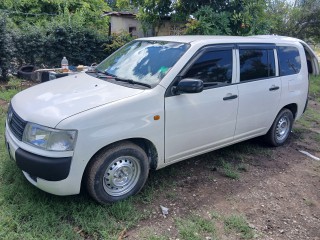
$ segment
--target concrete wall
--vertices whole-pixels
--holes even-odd
[[[129,32],[129,28],[135,27],[137,29],[131,33],[135,37],[144,37],[144,36],[141,24],[140,23],[137,19],[129,17],[117,16],[112,16],[110,17],[111,29],[111,33],[118,33],[125,32]]]
[[[173,23],[168,20],[164,20],[159,28],[156,29],[157,36],[161,36],[178,35],[182,35],[184,32],[184,25],[180,23]]]

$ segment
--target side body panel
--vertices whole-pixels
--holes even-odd
[[[295,117],[295,120],[299,119],[302,114],[307,100],[309,83],[308,82],[308,69],[307,65],[305,52],[301,44],[297,43],[298,44],[277,44],[277,46],[292,46],[296,47],[299,51],[301,62],[301,69],[299,73],[285,76],[281,76],[282,93],[279,110],[285,106],[292,103],[297,104],[297,113]]]
[[[238,90],[236,85],[208,89],[196,94],[184,94],[165,98],[166,123],[165,126],[165,154],[166,162],[177,161],[184,158],[192,156],[232,141],[235,127],[238,104],[238,99],[224,101],[223,98],[229,95],[238,95]]]

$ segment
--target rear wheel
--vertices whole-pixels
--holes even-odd
[[[90,195],[97,201],[101,203],[115,202],[126,198],[139,192],[142,188],[147,180],[149,169],[148,159],[146,153],[138,146],[130,142],[124,142],[113,145],[94,157],[88,167],[87,176],[87,188]]]
[[[293,122],[293,116],[292,112],[288,109],[284,108],[279,113],[273,123],[270,129],[266,135],[265,138],[268,143],[273,146],[280,146],[284,144],[288,138],[290,134],[292,128]]]

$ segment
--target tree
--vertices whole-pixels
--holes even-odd
[[[150,28],[152,32],[152,35],[156,35],[156,28],[160,26],[162,22],[162,18],[169,15],[172,11],[171,4],[171,0],[136,0],[137,7],[138,5],[139,7],[139,11],[137,15],[138,19],[142,22],[142,26],[144,30],[144,32],[147,32]]]
[[[195,19],[190,19],[186,25],[186,33],[189,34],[193,34],[216,35],[230,35],[231,31],[230,26],[230,13],[229,13],[225,11],[219,13],[215,11],[214,10],[214,9],[208,6],[202,6],[194,15]]]
[[[268,14],[272,20],[271,31],[273,34],[284,35],[295,37],[311,41],[320,42],[320,31],[319,27],[320,21],[320,0],[311,0],[295,1],[294,4],[290,4],[284,0],[270,0],[268,6],[267,10]]]
[[[233,22],[232,27],[231,25],[233,35],[250,35],[265,34],[269,34],[270,30],[270,19],[266,12],[267,5],[265,0],[258,0],[254,1],[248,0],[241,0],[237,1],[234,1],[231,3],[233,10],[232,18]]]
[[[244,35],[265,34],[269,32],[270,21],[265,12],[266,6],[266,2],[263,0],[252,1],[246,0],[236,0],[234,1],[214,1],[207,5],[202,6],[199,10],[192,14],[195,19],[189,19],[189,20],[186,26],[187,28],[186,32],[190,34],[211,34],[215,35],[219,34],[228,35]]]

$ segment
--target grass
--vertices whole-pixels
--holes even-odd
[[[240,175],[239,174],[235,168],[230,162],[227,162],[223,160],[221,164],[222,164],[222,170],[224,175],[229,178],[234,179],[239,179]]]
[[[4,100],[5,101],[9,102],[12,97],[20,91],[19,89],[13,88],[12,89],[4,90],[6,91],[2,90],[0,92],[0,99]]]
[[[11,78],[7,84],[8,88],[1,88],[0,95],[0,99],[1,99],[8,102],[10,101],[12,97],[20,91],[21,91],[21,80],[16,78]]]
[[[318,76],[311,76],[310,79],[309,92],[309,96],[312,98],[316,99],[320,97],[320,77]]]
[[[241,238],[244,239],[250,239],[254,237],[254,233],[253,229],[249,227],[249,225],[247,221],[243,216],[239,215],[232,215],[230,216],[225,218],[224,220],[225,228],[227,232],[235,232],[240,235]]]
[[[157,231],[152,227],[147,227],[143,229],[142,229],[139,234],[139,239],[144,240],[168,240],[171,238],[166,234],[158,235],[154,232]]]
[[[313,133],[311,137],[312,137],[312,139],[319,143],[320,143],[320,133]]]
[[[308,206],[311,207],[311,206],[315,206],[317,204],[313,203],[315,202],[309,199],[303,198],[304,203]]]
[[[320,113],[317,111],[311,108],[307,108],[306,112],[304,114],[298,121],[303,127],[308,128],[312,128],[314,124],[320,124]]]
[[[13,161],[9,158],[5,148],[4,139],[4,127],[0,128],[0,230],[0,239],[82,239],[86,238],[95,239],[118,239],[118,235],[125,229],[129,229],[136,225],[137,222],[145,216],[138,210],[132,198],[115,204],[104,206],[97,204],[84,194],[76,196],[62,197],[54,196],[37,189],[26,181],[21,172]],[[5,109],[2,108],[0,112],[0,125],[4,126],[6,116]]]
[[[191,216],[185,219],[176,219],[176,224],[178,228],[180,237],[183,240],[201,240],[206,238],[207,237],[211,237],[211,239],[216,239],[216,228],[214,222],[211,220],[206,219],[202,217],[194,215]]]

